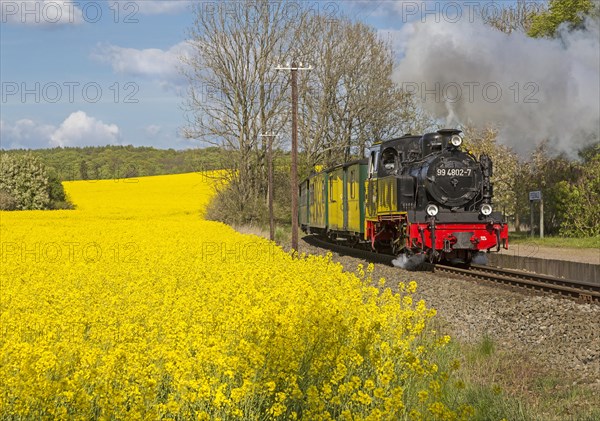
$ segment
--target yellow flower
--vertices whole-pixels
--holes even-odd
[[[266,383],[267,390],[270,392],[274,392],[276,388],[276,383],[274,381],[270,381]]]
[[[88,420],[98,418],[141,419],[298,419],[332,420],[332,413],[351,420],[397,419],[408,414],[414,419],[425,417],[413,407],[416,400],[407,384],[440,384],[428,394],[452,384],[430,359],[436,347],[449,341],[447,336],[436,342],[429,323],[436,313],[421,300],[413,307],[414,282],[399,284],[399,294],[372,286],[373,263],[347,272],[329,253],[325,257],[306,255],[294,258],[269,240],[239,233],[222,223],[203,220],[202,212],[213,196],[220,172],[138,178],[134,180],[68,181],[64,187],[78,209],[70,211],[0,212],[2,293],[0,299],[2,362],[0,369],[0,413],[11,419],[47,418]],[[444,415],[468,418],[470,407],[443,408]]]

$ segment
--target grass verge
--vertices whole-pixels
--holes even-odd
[[[542,239],[538,237],[531,237],[526,233],[520,232],[522,233],[511,232],[509,234],[510,244],[535,244],[539,246],[550,247],[573,248],[600,248],[600,236],[582,238],[560,237],[556,236],[546,237]]]
[[[500,420],[515,421],[591,421],[600,419],[600,388],[598,384],[579,384],[569,375],[556,370],[551,370],[534,361],[530,356],[504,350],[490,336],[485,336],[473,343],[452,342],[447,348],[439,351],[442,364],[460,366],[454,375],[457,387],[447,390],[453,395],[446,397],[447,401],[470,404],[475,410],[474,419],[478,421]]]

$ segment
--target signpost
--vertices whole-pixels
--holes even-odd
[[[540,201],[542,197],[541,192],[542,191],[532,191],[530,192],[529,193],[529,198],[530,202],[536,201]]]
[[[531,235],[533,238],[534,232],[534,223],[533,204],[536,200],[540,202],[540,238],[544,238],[544,218],[542,191],[529,191],[530,208],[531,222],[530,220],[531,226]]]

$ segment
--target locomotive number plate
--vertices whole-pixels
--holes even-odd
[[[471,176],[472,169],[468,168],[439,168],[438,167],[436,176],[464,176],[468,177]]]

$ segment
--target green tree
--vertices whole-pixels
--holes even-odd
[[[86,180],[89,178],[88,175],[88,166],[86,160],[81,160],[80,165],[80,176],[82,180]]]
[[[544,202],[544,229],[546,234],[557,234],[564,221],[567,216],[564,211],[559,205],[563,199],[564,192],[560,186],[561,182],[567,182],[569,185],[577,181],[578,167],[577,163],[567,158],[564,154],[554,155],[554,153],[550,148],[548,142],[545,141],[540,144],[532,154],[528,165],[529,175],[523,182],[528,186],[528,191],[541,190]],[[539,211],[534,207],[534,218],[537,222],[539,215]],[[528,200],[524,194],[523,200]]]
[[[533,17],[528,34],[533,37],[555,37],[559,26],[566,21],[568,30],[578,29],[582,27],[584,23],[584,17],[587,15],[598,15],[598,6],[591,0],[550,0],[548,10],[541,12]]]
[[[542,11],[546,11],[546,4],[539,2],[533,2],[529,0],[517,0],[516,3],[507,2],[503,5],[498,13],[485,13],[486,7],[482,8],[482,17],[484,22],[493,27],[505,33],[510,34],[514,32],[521,32],[528,33],[531,29],[534,18],[539,15]]]
[[[562,235],[579,237],[594,236],[600,236],[600,142],[594,146],[586,149],[583,154],[585,160],[579,167],[580,174],[575,182],[563,181],[558,183],[559,199],[558,206],[563,215],[563,220],[560,229]]]
[[[8,208],[12,208],[18,210],[36,210],[47,209],[50,203],[48,175],[45,167],[40,160],[30,153],[22,155],[13,156],[8,154],[3,153],[0,158],[0,191],[2,191],[4,196],[13,198],[7,201],[12,204]]]
[[[72,209],[75,207],[68,200],[63,186],[59,177],[55,170],[51,167],[48,171],[48,195],[50,200],[49,207],[51,209]]]

